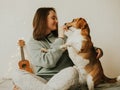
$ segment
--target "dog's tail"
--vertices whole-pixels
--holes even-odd
[[[104,81],[108,83],[114,83],[120,81],[120,76],[119,76],[115,78],[110,78],[104,75],[103,78]]]

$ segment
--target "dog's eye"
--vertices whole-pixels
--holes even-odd
[[[76,21],[75,20],[74,18],[72,22]]]

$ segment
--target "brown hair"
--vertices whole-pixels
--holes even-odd
[[[43,8],[38,8],[38,10],[37,10],[33,19],[33,30],[34,28],[33,34],[33,38],[36,40],[40,40],[44,39],[45,35],[46,37],[47,23],[47,16],[49,15],[49,11],[51,11],[51,10],[55,12],[56,12],[54,8],[50,7],[41,7]],[[58,35],[58,30],[55,30],[51,33],[53,33],[53,35],[57,37]]]

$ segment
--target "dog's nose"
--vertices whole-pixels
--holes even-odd
[[[66,23],[63,24],[69,29],[71,26],[70,26]]]
[[[68,27],[67,23],[64,23],[64,24],[67,28],[68,29],[69,29],[69,25]]]
[[[65,26],[67,23],[64,23]]]

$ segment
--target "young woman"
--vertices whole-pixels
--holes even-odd
[[[48,80],[56,74],[61,70],[68,67],[73,66],[73,64],[70,58],[69,58],[67,50],[64,50],[60,49],[60,46],[64,44],[66,41],[66,35],[65,37],[64,32],[67,28],[67,27],[63,25],[62,27],[58,29],[58,21],[55,9],[50,7],[41,7],[43,8],[39,8],[36,12],[33,21],[33,36],[30,40],[28,44],[28,48],[31,56],[32,57],[32,61],[31,63],[33,64],[35,72],[36,75],[41,77],[47,80]],[[98,52],[98,56],[95,58],[100,58],[102,55],[102,50],[100,49],[96,49],[96,52]],[[47,52],[44,52],[40,49],[44,48],[47,49]]]

